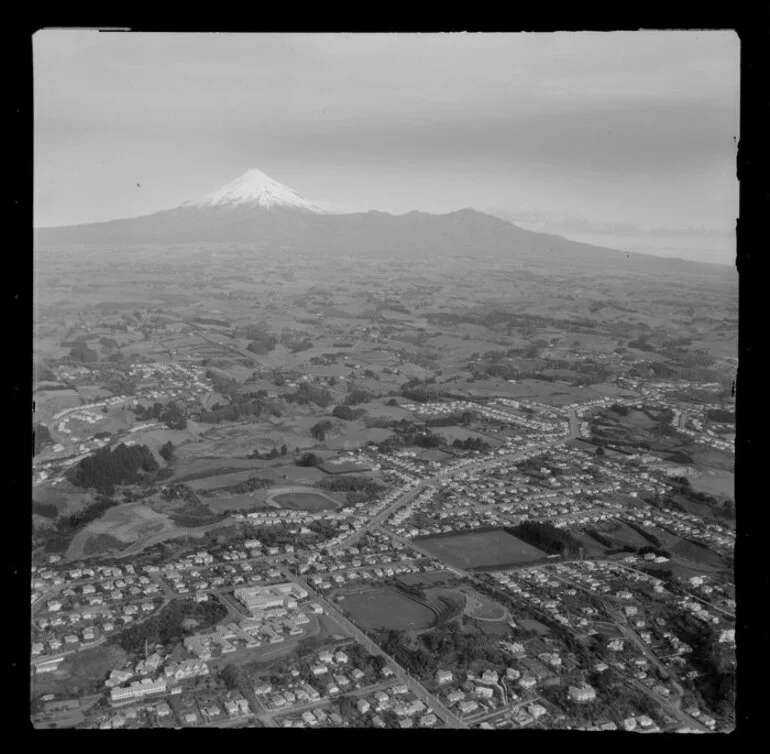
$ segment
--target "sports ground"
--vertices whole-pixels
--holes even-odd
[[[494,529],[481,532],[462,533],[416,540],[421,548],[425,549],[444,562],[459,568],[473,568],[525,563],[545,558],[547,554],[501,529]]]

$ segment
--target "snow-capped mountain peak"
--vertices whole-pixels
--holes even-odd
[[[298,209],[325,214],[325,210],[300,196],[296,191],[274,180],[258,169],[250,169],[234,180],[199,200],[184,202],[182,207],[202,207],[257,206],[265,209],[284,208]]]

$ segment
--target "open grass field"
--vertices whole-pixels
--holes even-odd
[[[450,444],[457,439],[464,440],[468,438],[476,439],[480,439],[494,446],[500,444],[492,440],[486,435],[478,433],[461,426],[453,425],[445,427],[434,427],[431,431],[435,434],[443,436]]]
[[[718,497],[723,497],[734,498],[734,473],[726,471],[713,471],[700,473],[690,479],[692,487],[696,490],[702,492]]]
[[[229,495],[225,495],[220,497],[205,499],[206,506],[216,512],[221,513],[228,510],[250,511],[266,509],[271,507],[264,501],[264,492],[260,495],[259,492],[251,494],[252,493]]]
[[[270,499],[281,507],[296,510],[316,511],[323,510],[332,510],[337,508],[338,504],[327,497],[316,493],[300,492],[277,494]]]
[[[397,590],[390,587],[382,587],[374,589],[350,594],[344,597],[338,604],[358,624],[365,628],[385,630],[404,630],[428,628],[434,624],[436,616],[430,609],[407,597]]]
[[[677,494],[673,498],[673,500],[684,508],[688,513],[703,517],[704,518],[711,518],[713,509],[710,505],[695,501],[686,496]]]
[[[439,597],[449,601],[459,610],[463,610],[468,602],[468,597],[465,592],[459,589],[455,589],[442,587],[436,587],[426,590],[426,595],[432,602],[437,600]]]
[[[585,550],[585,556],[590,558],[604,555],[607,551],[607,548],[602,545],[591,536],[581,531],[579,534],[572,532],[579,539]]]
[[[47,422],[51,422],[53,415],[65,409],[82,405],[82,400],[75,390],[70,389],[66,390],[40,391],[34,394],[35,412],[36,420]]]
[[[693,457],[696,470],[720,470],[732,472],[734,468],[735,460],[734,454],[727,453],[723,451],[706,447],[701,445],[692,444],[686,450]]]
[[[620,529],[617,531],[612,532],[610,536],[623,544],[628,544],[635,547],[643,547],[650,544],[644,537],[630,527],[622,523]]]
[[[83,545],[83,553],[88,556],[98,554],[114,551],[121,551],[127,544],[109,534],[97,534],[89,537]]]
[[[81,489],[66,483],[55,487],[51,485],[40,485],[34,489],[33,498],[37,502],[56,505],[59,515],[70,515],[86,508],[95,502],[96,495],[93,491]]]
[[[501,396],[516,399],[529,399],[537,402],[556,406],[569,404],[578,401],[592,400],[600,397],[600,393],[590,388],[584,388],[574,387],[566,384],[526,379],[513,384],[501,379],[488,379],[474,381],[465,390],[471,397],[478,397]]]
[[[667,549],[680,541],[680,537],[656,526],[644,526],[644,530],[654,536],[660,541],[662,546]]]
[[[92,522],[74,536],[67,552],[68,559],[76,559],[86,554],[84,549],[89,538],[105,534],[120,541],[125,545],[166,533],[186,534],[186,530],[173,524],[167,516],[157,512],[145,503],[128,503],[110,508],[102,517]]]
[[[431,571],[433,572],[412,573],[401,575],[398,580],[404,584],[412,586],[413,585],[432,586],[449,582],[457,578],[455,574],[450,571]]]
[[[112,670],[123,666],[127,659],[126,653],[119,647],[109,644],[104,644],[66,656],[56,671],[36,675],[34,681],[34,692],[42,694],[49,693],[61,694],[74,693],[79,690],[86,693],[89,688],[103,686],[103,682]]]
[[[244,470],[242,471],[232,471],[203,478],[199,478],[185,481],[185,484],[192,489],[200,492],[218,489],[220,488],[234,486],[246,481],[253,476],[257,475],[254,470]],[[174,481],[181,481],[175,478]]]
[[[716,553],[707,548],[684,539],[680,539],[678,542],[669,548],[672,554],[681,559],[700,565],[704,565],[717,568],[725,567],[725,563],[724,559]]]
[[[321,447],[333,450],[350,450],[365,445],[368,441],[381,442],[391,435],[391,430],[383,428],[368,428],[363,420],[348,422],[342,422],[338,432],[327,437]]]
[[[323,471],[329,474],[335,474],[359,472],[364,472],[372,469],[369,465],[362,464],[355,461],[344,459],[330,459],[330,461],[319,466]],[[335,463],[331,461],[338,461]]]
[[[527,630],[532,631],[540,635],[546,635],[550,633],[550,630],[543,624],[533,619],[523,619],[518,621],[518,624]]]
[[[503,606],[487,597],[471,589],[465,589],[463,593],[466,597],[465,611],[466,615],[477,620],[494,622],[506,620],[508,616],[507,610]]]
[[[473,568],[481,566],[495,566],[530,562],[546,557],[546,553],[524,542],[501,529],[418,539],[419,546],[431,552],[435,557],[459,568]]]

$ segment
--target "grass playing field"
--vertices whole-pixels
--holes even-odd
[[[418,539],[419,545],[441,560],[460,568],[469,568],[524,563],[545,558],[547,554],[500,529],[488,531],[465,533],[455,535]]]
[[[434,624],[436,617],[433,611],[404,595],[397,590],[389,587],[383,587],[345,596],[338,604],[345,612],[349,613],[354,621],[366,629],[403,630],[428,628]]]

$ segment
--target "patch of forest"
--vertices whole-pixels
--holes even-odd
[[[116,486],[136,483],[147,479],[148,475],[154,474],[160,467],[149,448],[145,445],[128,446],[123,443],[111,450],[108,446],[83,459],[67,472],[67,479],[78,487],[95,489],[104,494],[112,494]]]

